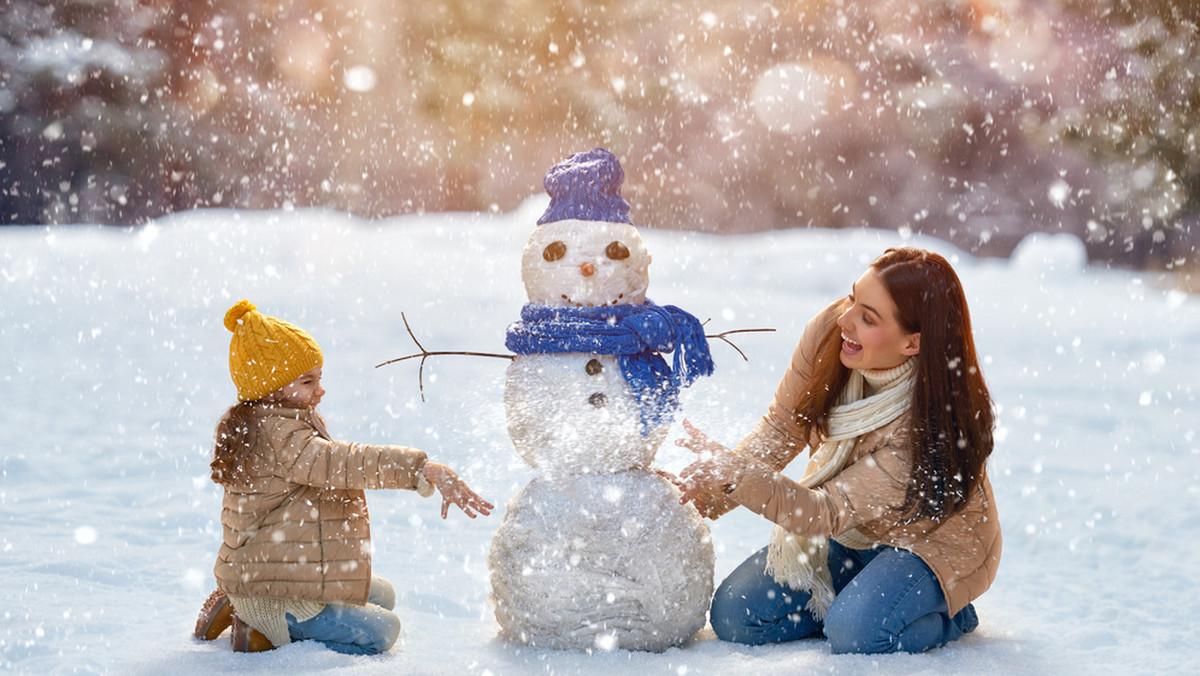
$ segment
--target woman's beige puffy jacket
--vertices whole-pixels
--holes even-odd
[[[1001,553],[1001,532],[992,490],[986,472],[963,509],[938,524],[927,519],[906,523],[896,518],[895,508],[904,503],[908,480],[913,470],[911,456],[905,445],[904,417],[858,438],[846,469],[815,490],[808,490],[778,472],[788,465],[804,448],[819,441],[803,438],[795,413],[800,395],[810,386],[817,344],[838,318],[837,303],[828,307],[809,323],[770,405],[769,411],[737,448],[739,452],[757,458],[766,466],[739,482],[728,497],[789,530],[808,536],[836,536],[854,527],[874,541],[913,552],[931,568],[942,586],[951,616],[987,590],[995,577]]]

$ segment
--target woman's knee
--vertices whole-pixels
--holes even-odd
[[[807,594],[799,594],[785,590],[773,583],[767,585],[739,584],[732,576],[719,587],[713,598],[710,610],[710,623],[716,636],[724,641],[755,645],[794,640],[819,632],[820,625],[804,607],[808,598]]]
[[[856,653],[861,654],[872,654],[889,652],[894,649],[894,637],[885,629],[883,618],[870,613],[865,613],[849,604],[840,604],[835,601],[828,611],[824,620],[824,632],[833,653],[838,654]]]
[[[813,632],[812,626],[805,629],[804,625],[811,624],[811,620],[803,613],[793,613],[780,617],[767,618],[755,615],[749,607],[743,604],[731,604],[718,608],[714,603],[714,609],[710,613],[710,623],[717,638],[723,641],[751,645],[760,645],[798,639]]]
[[[745,629],[749,620],[749,611],[744,594],[734,589],[727,577],[718,588],[713,597],[709,612],[711,625],[719,640],[743,643],[747,642]]]
[[[940,647],[964,634],[957,624],[945,613],[933,612],[919,617],[903,626],[895,625],[895,619],[877,615],[854,608],[851,604],[840,606],[834,603],[825,619],[825,633],[833,654],[878,654],[899,652],[920,653]]]

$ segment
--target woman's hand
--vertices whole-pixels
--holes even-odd
[[[700,513],[708,517],[709,503],[714,494],[723,492],[727,488],[737,484],[746,472],[753,468],[754,461],[735,452],[712,440],[685,419],[682,424],[689,436],[677,439],[676,444],[697,453],[698,459],[680,472],[680,487],[683,492],[681,503],[694,501]]]
[[[721,488],[704,490],[693,496],[691,501],[696,510],[702,517],[714,520],[738,506]],[[684,481],[674,474],[662,469],[654,468],[656,473],[666,479],[682,493],[688,488]],[[682,499],[681,504],[687,501]]]
[[[467,486],[465,482],[449,467],[443,464],[434,462],[426,462],[421,471],[423,475],[442,495],[441,517],[446,520],[450,504],[456,504],[469,518],[476,518],[476,512],[485,516],[489,515],[493,505],[482,498]]]

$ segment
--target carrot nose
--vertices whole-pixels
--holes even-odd
[[[594,265],[590,262],[583,262],[580,266],[581,274],[586,277],[592,276],[595,271]]]

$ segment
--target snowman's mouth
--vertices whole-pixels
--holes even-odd
[[[625,294],[618,294],[616,299],[596,305],[595,303],[581,303],[574,300],[566,294],[562,294],[561,296],[567,303],[576,307],[606,307],[619,305]]]

